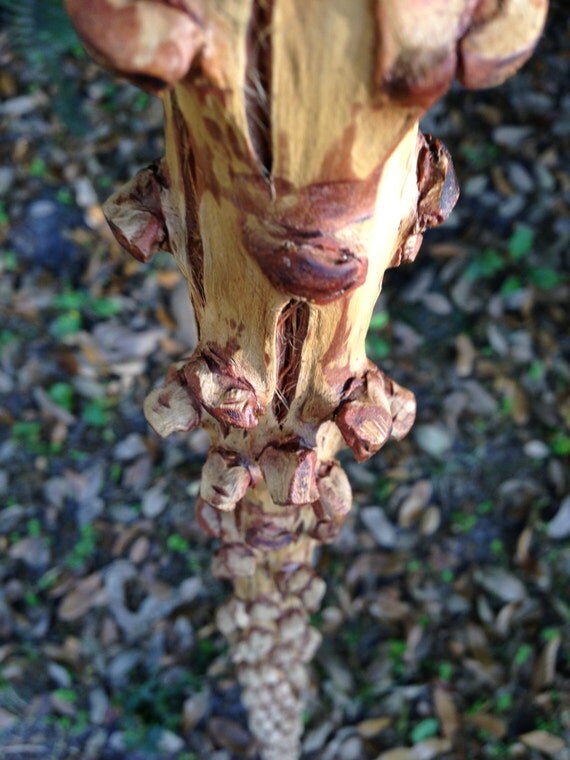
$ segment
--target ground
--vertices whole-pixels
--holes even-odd
[[[361,466],[347,461],[356,505],[339,541],[319,554],[318,569],[329,585],[323,608],[315,618],[325,637],[312,668],[312,690],[307,703],[303,760],[570,758],[570,348],[568,302],[570,96],[565,93],[570,61],[567,12],[554,3],[545,38],[532,62],[504,87],[483,94],[455,90],[426,118],[425,129],[447,142],[463,190],[457,209],[443,229],[429,234],[415,265],[388,273],[369,337],[370,356],[418,397],[418,420],[411,435]],[[212,545],[199,531],[192,513],[207,441],[201,433],[159,441],[142,415],[143,398],[172,362],[188,352],[196,338],[183,284],[166,253],[147,266],[131,261],[110,237],[99,202],[163,150],[159,103],[102,73],[67,35],[54,52],[13,44],[0,35],[0,557],[0,755],[10,760],[192,760],[256,758],[224,641],[212,625],[215,610],[229,591],[209,574]]]

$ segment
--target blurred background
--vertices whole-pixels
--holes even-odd
[[[312,669],[313,689],[307,705],[304,759],[325,760],[464,758],[570,758],[570,456],[569,211],[570,73],[569,20],[565,2],[553,2],[545,34],[534,57],[517,76],[496,90],[473,93],[456,88],[425,119],[424,129],[443,139],[453,156],[462,191],[458,206],[444,227],[428,233],[416,263],[388,273],[368,337],[369,357],[418,396],[418,419],[411,435],[361,466],[346,458],[356,505],[338,542],[319,555],[318,568],[329,588],[316,622],[325,637]],[[207,441],[201,432],[162,441],[148,428],[141,411],[144,397],[172,363],[191,350],[197,338],[184,284],[167,253],[142,266],[122,251],[106,227],[99,203],[163,151],[160,102],[102,72],[82,51],[58,0],[0,0],[0,756],[17,760],[171,760],[256,758],[224,640],[213,627],[215,609],[229,591],[208,572],[212,546],[194,523],[193,510]]]

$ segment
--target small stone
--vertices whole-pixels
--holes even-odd
[[[129,553],[129,559],[135,564],[140,564],[147,558],[150,548],[150,540],[145,536],[140,536],[133,544]]]
[[[492,134],[493,142],[497,145],[504,147],[515,148],[519,147],[522,142],[533,133],[533,128],[526,126],[517,126],[503,125],[495,128]]]
[[[522,601],[527,595],[524,584],[513,574],[502,568],[496,567],[489,567],[476,571],[475,576],[478,583],[488,591],[494,594],[502,601],[506,603]]]
[[[343,742],[340,748],[340,757],[344,760],[361,760],[363,753],[363,744],[360,736],[352,736]]]
[[[433,506],[426,510],[422,518],[420,528],[422,535],[428,536],[434,534],[439,528],[441,521],[441,515],[440,511],[437,507]]]
[[[109,706],[109,700],[103,689],[97,688],[89,693],[89,713],[91,722],[96,725],[100,725],[104,723]]]
[[[185,745],[184,740],[179,736],[173,732],[168,730],[163,730],[157,743],[157,746],[160,751],[164,753],[176,753],[181,752]]]
[[[397,534],[395,526],[388,520],[383,509],[379,507],[372,506],[363,508],[360,512],[361,520],[368,529],[378,545],[385,548],[393,548],[397,542]]]
[[[205,690],[186,699],[183,705],[182,714],[182,724],[184,733],[188,733],[192,731],[196,725],[204,716],[208,708],[210,697],[209,691]]]
[[[524,451],[525,455],[532,459],[544,459],[548,457],[550,453],[548,446],[543,442],[539,440],[534,439],[526,443],[524,447]]]
[[[568,496],[562,503],[555,517],[547,524],[546,531],[550,539],[560,540],[570,536],[570,496]]]
[[[147,450],[142,436],[136,433],[132,433],[116,445],[113,452],[114,457],[120,461],[128,461],[134,459],[138,456],[145,454]]]
[[[160,482],[146,491],[143,496],[142,503],[142,511],[145,517],[152,519],[158,517],[164,510],[168,502],[168,498],[164,493],[164,482]]]
[[[20,560],[24,562],[28,567],[36,569],[43,569],[50,563],[50,549],[43,537],[39,536],[35,537],[27,537],[20,540],[11,547],[8,553],[11,559]]]
[[[415,439],[419,447],[427,453],[437,458],[441,457],[451,449],[453,442],[451,435],[447,429],[435,424],[427,424],[425,425],[418,425],[414,430]]]

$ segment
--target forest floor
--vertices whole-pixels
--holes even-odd
[[[307,702],[303,760],[401,760],[515,758],[570,759],[570,387],[569,277],[570,121],[568,18],[562,7],[553,14],[538,52],[521,73],[495,92],[471,93],[455,90],[429,114],[425,127],[446,142],[453,156],[463,195],[445,228],[429,234],[415,265],[388,273],[368,339],[370,357],[418,397],[418,417],[413,433],[361,466],[346,460],[356,503],[338,543],[321,551],[317,565],[329,588],[316,622],[325,637],[311,669],[312,691]],[[193,348],[195,333],[182,279],[165,253],[145,267],[129,258],[110,237],[99,202],[163,151],[159,103],[104,74],[71,44],[52,59],[37,50],[11,50],[4,35],[0,41],[0,756],[8,760],[225,760],[256,757],[225,642],[213,627],[214,612],[229,591],[209,573],[212,545],[193,521],[194,503],[207,442],[201,432],[160,441],[143,420],[143,398],[171,364]]]

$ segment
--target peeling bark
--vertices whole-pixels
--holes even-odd
[[[165,114],[166,155],[160,163],[144,169],[104,206],[113,232],[131,254],[146,262],[159,247],[171,251],[187,281],[199,329],[199,344],[190,361],[169,371],[164,387],[150,392],[144,413],[160,436],[204,426],[212,439],[195,511],[200,526],[221,543],[212,564],[215,575],[233,580],[235,595],[218,614],[218,627],[228,637],[254,732],[265,760],[298,758],[306,664],[318,646],[319,636],[307,620],[323,599],[324,584],[311,566],[315,546],[335,539],[351,507],[350,484],[335,455],[347,445],[360,462],[409,432],[415,416],[415,398],[367,360],[364,349],[365,335],[386,268],[415,260],[425,231],[445,220],[459,196],[450,156],[439,140],[418,133],[418,119],[448,89],[455,75],[469,88],[499,83],[528,57],[544,23],[547,0],[329,0],[95,0],[65,0],[69,13],[95,59],[161,96]]]

